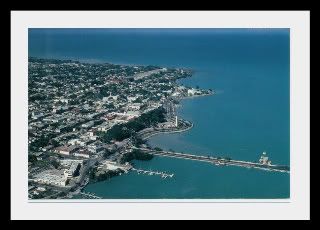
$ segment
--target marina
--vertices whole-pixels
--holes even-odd
[[[171,178],[175,175],[173,174],[169,174],[164,172],[158,171],[147,170],[141,169],[132,168],[131,170],[137,172],[139,174],[144,174],[152,176],[153,175],[157,175],[162,177],[160,178],[166,179],[167,177]]]
[[[101,199],[103,198],[98,196],[93,193],[89,192],[81,192],[78,194],[80,194],[91,199]]]

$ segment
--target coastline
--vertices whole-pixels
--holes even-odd
[[[175,130],[162,130],[164,131],[158,130],[153,130],[155,131],[148,135],[146,135],[148,136],[141,139],[146,140],[147,140],[152,137],[159,134],[169,134],[185,132],[193,128],[194,126],[195,125],[191,122],[183,119],[181,119],[183,123],[188,124],[190,124],[191,125],[183,129]],[[181,97],[178,98],[179,102],[176,106],[181,106],[180,101],[181,100],[188,99],[192,99],[205,96],[211,96],[215,94],[215,93],[213,90],[209,93],[204,93],[200,95],[185,96]],[[84,186],[80,189],[78,193],[77,193],[73,195],[80,194],[80,192],[89,184],[93,182],[89,179],[85,186]],[[111,177],[109,179],[116,176],[121,176],[118,174],[116,175],[114,175]],[[191,76],[185,78],[190,78],[194,76],[193,73]],[[93,183],[100,182],[98,181],[94,181]],[[147,127],[145,130],[148,129]],[[181,85],[183,84],[178,84]],[[144,131],[143,129],[142,131]]]
[[[168,130],[162,131],[158,130],[144,138],[145,140],[150,138],[156,135],[161,134],[169,134],[176,133],[185,132],[193,128],[194,126],[195,125],[191,122],[186,120],[182,120],[186,123],[192,124],[191,125],[191,126],[184,129],[178,130],[171,130],[173,131]],[[211,93],[207,94],[196,95],[190,96],[180,97],[179,100],[190,99],[192,99],[205,96],[211,96],[215,94],[215,93],[213,90]],[[180,102],[177,106],[181,106]]]
[[[72,34],[69,41],[64,34],[50,35],[30,37],[30,55],[35,56],[43,54],[45,59],[55,54],[57,59],[63,59],[70,55],[75,58],[66,58],[91,63],[106,63],[125,65],[156,65],[175,68],[192,68],[192,74],[184,79],[178,79],[171,85],[175,87],[184,86],[180,101],[177,96],[173,103],[179,119],[191,120],[195,127],[181,131],[168,131],[158,132],[146,138],[146,144],[169,151],[172,150],[194,154],[218,153],[225,157],[229,156],[236,159],[257,160],[259,151],[266,150],[274,163],[290,164],[290,125],[288,121],[290,109],[286,107],[290,98],[288,84],[290,76],[289,42],[290,36],[281,37],[275,36],[269,40],[262,36],[220,34],[213,36],[209,35],[185,36],[184,44],[179,36],[139,36],[130,34],[118,36],[104,36],[103,34],[91,35],[84,40]],[[167,170],[175,172],[176,178],[172,184],[147,177],[132,175],[127,175],[100,183],[87,184],[83,190],[100,194],[107,199],[118,198],[160,198],[164,193],[167,198],[255,198],[275,198],[290,195],[290,180],[277,175],[257,171],[257,173],[233,167],[228,168],[203,166],[195,162],[178,161],[156,156],[152,161],[130,161],[142,169]],[[215,97],[198,98],[205,95],[187,96],[187,89],[191,87],[195,89],[198,85],[202,89],[213,89]],[[50,38],[52,42],[52,49],[46,49],[45,41]],[[81,49],[90,43],[95,44],[91,49]],[[123,153],[117,151],[114,160]],[[74,197],[87,198],[80,194]],[[141,88],[145,89],[146,85],[142,83]],[[261,56],[261,50],[267,51]],[[156,135],[161,133],[174,135]],[[74,52],[74,47],[78,47],[77,52]],[[80,57],[89,57],[87,60]],[[97,39],[102,35],[103,39]],[[184,101],[181,99],[193,99]]]
[[[81,185],[74,187],[74,191],[69,191],[67,194],[62,197],[59,198],[64,199],[72,199],[76,196],[81,196],[85,195],[84,189],[90,184],[99,182],[110,179],[114,177],[122,175],[122,173],[116,173],[112,174],[112,172],[107,178],[101,179],[102,177],[98,180],[94,180],[89,177],[89,175],[84,175],[85,179],[85,183],[82,183]],[[176,133],[185,132],[189,130],[195,126],[192,122],[182,119],[178,120],[181,122],[183,126],[187,126],[182,128],[174,130],[167,130],[169,129],[160,130],[158,129],[153,132],[149,134],[144,138],[141,139],[146,140],[158,134],[169,134]],[[210,96],[214,94],[214,91],[210,91],[209,93],[205,92],[201,92],[201,94],[197,95],[184,96],[178,97],[177,98],[179,102],[176,106],[182,105],[180,105],[180,101],[184,99],[191,99],[204,96]],[[182,78],[190,78],[194,76],[192,73],[191,75]],[[179,86],[183,86],[183,84],[178,84]],[[178,80],[177,78],[175,81]],[[147,127],[145,130],[148,129]],[[79,198],[82,199],[84,198]]]
[[[159,134],[169,134],[185,132],[193,128],[194,126],[195,125],[191,122],[183,119],[179,120],[181,121],[185,124],[190,125],[187,127],[182,129],[176,130],[155,130],[150,134],[143,138],[141,139],[146,140],[147,140],[152,137]],[[179,99],[179,104],[177,105],[180,105],[180,100],[187,99],[193,99],[198,97],[207,96],[211,96],[215,94],[213,90],[211,93],[202,94],[200,95],[196,95],[181,97]],[[88,179],[87,183],[82,187],[81,188],[76,190],[71,196],[71,199],[74,195],[78,195],[82,193],[80,192],[83,191],[87,185],[91,183],[96,183],[101,181],[93,181],[89,179]],[[115,174],[108,178],[109,179],[111,179],[113,177],[119,176],[122,174]],[[192,77],[193,75],[189,76]],[[147,127],[145,130],[148,129]]]
[[[192,125],[191,126],[184,129],[178,130],[167,130],[163,131],[159,130],[155,130],[154,133],[152,133],[146,137],[145,137],[141,139],[146,140],[158,134],[167,134],[178,133],[187,131],[191,129],[192,127],[193,129],[194,124],[190,122],[188,122]]]
[[[199,97],[208,96],[216,95],[215,94],[214,90],[213,92],[206,94],[197,95],[187,96],[179,98],[179,99],[183,100],[184,99],[191,99]]]

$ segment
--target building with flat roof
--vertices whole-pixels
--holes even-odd
[[[90,158],[92,154],[91,152],[86,149],[81,149],[77,151],[73,154],[75,155],[73,156],[85,158]]]
[[[85,128],[89,128],[93,126],[94,126],[94,122],[92,121],[90,121],[84,124],[82,124],[82,127]]]
[[[95,142],[97,143],[93,143],[87,146],[88,147],[88,151],[92,152],[90,153],[98,154],[104,151],[105,150],[104,145],[100,142]]]
[[[79,170],[81,166],[79,163],[74,161],[75,162],[72,162],[69,169],[65,169],[64,172],[64,176],[67,178],[71,178],[75,176]]]
[[[132,110],[135,111],[141,110],[139,109],[144,105],[140,103],[132,103],[127,106],[128,110]]]
[[[75,162],[80,164],[81,165],[83,164],[83,160],[75,159],[62,159],[59,161],[62,166],[66,167],[70,167],[71,164]]]
[[[126,171],[130,170],[132,167],[128,162],[125,164],[120,164],[114,161],[108,160],[106,160],[102,162],[101,163],[98,167],[98,169],[102,169],[109,170],[113,171],[119,169]]]
[[[64,174],[65,173],[60,170],[47,170],[35,175],[33,181],[38,183],[51,185],[63,187],[67,185],[67,181],[68,181]]]
[[[76,151],[79,147],[74,145],[69,145],[71,146],[60,146],[55,149],[55,153],[56,152],[60,154],[66,155],[70,155]]]

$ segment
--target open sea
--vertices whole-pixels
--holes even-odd
[[[190,86],[216,90],[216,95],[183,100],[178,110],[178,116],[194,122],[194,127],[187,132],[175,134],[163,134],[152,137],[149,142],[154,146],[201,155],[225,156],[240,160],[258,161],[262,152],[266,151],[273,164],[290,165],[290,100],[289,96],[290,74],[289,70],[290,56],[290,29],[29,29],[29,56],[49,58],[71,59],[89,62],[106,62],[126,64],[155,65],[166,67],[184,67],[193,69],[195,73],[192,78],[182,79],[179,83]],[[136,168],[148,169],[175,173],[173,178],[162,179],[158,176],[138,175],[135,171],[101,182],[89,185],[84,189],[106,199],[126,199],[137,198],[141,199],[184,198],[226,199],[231,198],[263,199],[290,198],[290,175],[286,173],[272,172],[228,166],[220,167],[208,163],[169,158],[154,157],[151,161],[134,161]]]

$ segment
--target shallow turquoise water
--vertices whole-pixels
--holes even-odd
[[[150,143],[165,149],[172,149],[196,154],[228,156],[234,159],[256,161],[262,152],[266,150],[273,163],[290,165],[289,133],[289,30],[207,30],[162,31],[156,30],[98,30],[93,31],[83,30],[68,31],[64,30],[29,30],[29,56],[72,58],[83,60],[95,60],[135,64],[147,64],[167,66],[181,66],[191,68],[196,71],[192,78],[180,80],[182,84],[217,90],[217,95],[183,100],[178,112],[179,116],[194,122],[194,128],[184,133],[159,135],[151,138]],[[162,179],[156,176],[138,175],[134,172],[105,181],[87,186],[85,190],[106,198],[277,198],[288,198],[290,194],[289,174],[234,167],[219,167],[204,163],[177,159],[156,157],[148,162],[135,161],[136,167],[170,172],[176,175],[171,179]]]

